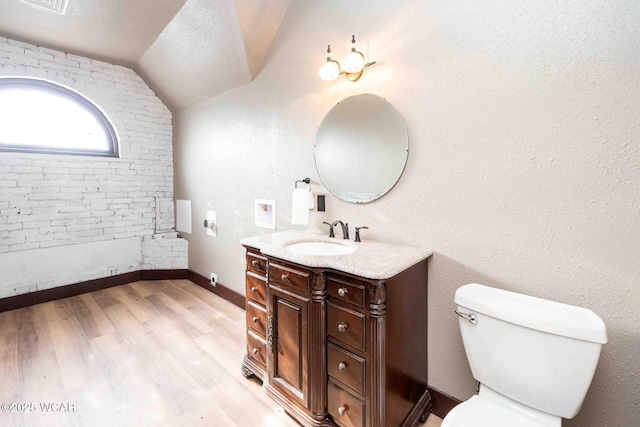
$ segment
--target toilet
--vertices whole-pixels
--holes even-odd
[[[572,418],[579,412],[595,372],[602,345],[607,342],[606,326],[599,316],[587,309],[502,290],[478,284],[469,284],[459,288],[455,295],[456,311],[466,354],[473,376],[479,383],[479,393],[452,409],[443,420],[442,427],[560,427],[564,418]]]

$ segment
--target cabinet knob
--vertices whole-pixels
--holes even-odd
[[[255,268],[260,268],[260,265],[258,261],[256,260],[252,260],[251,265]]]
[[[348,295],[348,289],[344,288],[339,288],[338,291],[339,296],[344,297],[347,293]]]
[[[286,274],[282,274],[281,279],[284,282],[288,280],[288,276]]]
[[[254,316],[252,319],[254,323],[257,323],[259,319],[257,316]]]
[[[340,406],[338,409],[338,411],[341,416],[345,414],[346,413],[348,408],[347,408],[344,406]]]
[[[257,293],[258,289],[256,287],[252,287],[251,290],[252,293]]]
[[[338,326],[339,333],[340,332],[344,332],[346,331],[348,327],[347,323],[343,322],[341,322]]]
[[[346,364],[344,362],[340,362],[338,366],[339,371],[344,371],[346,368]]]
[[[259,353],[259,348],[253,348],[253,354],[256,355]]]

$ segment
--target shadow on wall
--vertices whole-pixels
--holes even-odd
[[[458,322],[458,318],[454,311],[456,307],[454,300],[456,289],[471,282],[511,290],[503,284],[498,282],[470,267],[440,253],[434,253],[430,259],[429,266],[428,287],[429,309],[428,337],[430,346],[429,353],[429,385],[463,401],[475,394],[475,383],[466,357]],[[447,373],[453,371],[465,372],[466,381],[458,381]],[[445,303],[436,304],[437,300]]]

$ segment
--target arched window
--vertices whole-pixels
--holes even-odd
[[[6,151],[114,157],[118,157],[118,144],[116,132],[106,115],[91,101],[73,90],[49,81],[33,78],[0,78],[0,150]]]

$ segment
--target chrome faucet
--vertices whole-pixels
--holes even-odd
[[[338,224],[341,226],[343,235],[343,239],[349,239],[349,234],[348,223],[343,223],[342,221],[336,220],[332,225],[332,227],[334,227]]]

